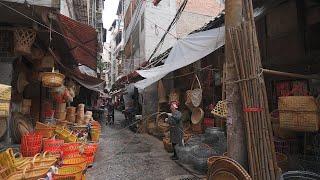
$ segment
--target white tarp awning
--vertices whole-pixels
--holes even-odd
[[[213,52],[217,49],[224,45],[225,41],[225,28],[223,25],[222,27],[200,32],[186,36],[185,38],[178,40],[172,49],[168,57],[165,61],[164,65],[145,70],[139,70],[137,71],[142,77],[147,78],[134,84],[139,90],[142,90],[161,79],[169,73],[186,66],[191,64],[199,60]]]

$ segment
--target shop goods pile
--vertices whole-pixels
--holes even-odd
[[[88,125],[88,137],[93,137],[85,140],[79,136],[81,130],[72,126],[64,127],[57,125],[37,123],[35,132],[24,134],[21,139],[21,143],[19,151],[9,148],[2,152],[0,152],[0,179],[18,180],[21,179],[29,180],[52,177],[53,180],[66,179],[82,180],[85,179],[85,173],[87,168],[92,166],[94,162],[96,153],[98,149],[98,142],[101,130],[100,124],[95,121],[91,121]]]

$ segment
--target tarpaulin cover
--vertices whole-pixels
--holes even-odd
[[[161,79],[169,73],[193,63],[208,55],[224,45],[225,41],[225,28],[224,26],[217,28],[192,34],[191,34],[184,38],[177,41],[173,47],[168,57],[165,61],[164,65],[145,70],[137,70],[136,72],[146,79],[145,79],[134,84],[134,86],[141,90],[142,90]]]
[[[76,61],[81,64],[89,67],[92,69],[96,69],[97,63],[97,33],[95,29],[85,24],[83,24],[70,18],[60,14],[57,14],[59,20],[58,22],[61,30],[63,34],[66,38],[65,39],[70,49],[69,50],[73,56]]]

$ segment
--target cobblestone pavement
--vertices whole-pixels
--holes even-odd
[[[155,138],[147,134],[137,134],[127,129],[123,129],[121,125],[125,117],[120,112],[116,111],[115,114],[115,125],[105,127],[105,120],[103,124],[102,134],[100,140],[99,150],[96,156],[96,160],[92,168],[89,169],[86,176],[88,180],[156,180],[162,180],[173,176],[189,174],[186,171],[170,159],[171,154],[168,154],[163,148],[162,142]]]

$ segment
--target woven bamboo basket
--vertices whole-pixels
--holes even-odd
[[[7,179],[9,177],[10,173],[10,168],[7,168],[0,165],[0,179]]]
[[[51,88],[59,87],[64,84],[63,83],[65,76],[63,74],[55,72],[46,72],[42,73],[42,80],[43,86]]]
[[[159,103],[164,103],[168,101],[167,98],[166,93],[162,80],[159,80],[158,85],[158,97]]]
[[[217,180],[221,179],[236,180],[250,180],[252,179],[250,176],[243,167],[234,160],[227,157],[221,156],[214,161],[209,169],[208,174],[208,180]]]
[[[63,128],[56,128],[55,131],[54,131],[58,138],[64,140],[66,142],[76,142],[77,140],[77,136],[72,133],[73,132]]]
[[[195,75],[195,77],[192,83],[191,88],[191,89],[186,92],[186,100],[185,104],[189,107],[199,107],[201,103],[202,99],[202,89],[200,81],[197,75]],[[198,83],[198,88],[195,88],[195,83],[196,79]]]
[[[172,90],[169,95],[169,102],[172,102],[177,101],[175,102],[180,102],[180,93],[176,90]]]
[[[76,121],[76,115],[67,114],[66,117],[66,121],[68,122],[75,123]]]
[[[202,123],[202,122],[204,118],[204,111],[199,107],[195,108],[192,110],[191,120],[192,124],[197,124]]]
[[[10,103],[8,102],[0,102],[0,117],[8,117],[10,113],[9,114],[10,110]]]
[[[0,84],[0,100],[6,101],[10,101],[11,97],[11,86],[6,85],[2,84]]]
[[[18,169],[16,170],[21,170],[21,171],[25,169],[25,168],[29,169],[38,168],[48,168],[48,169],[52,166],[57,162],[57,160],[56,158],[52,158],[40,157],[40,152],[33,157],[32,161],[28,158],[26,159],[30,160],[30,162],[26,164],[21,165],[16,167]]]
[[[76,111],[76,107],[68,107],[66,108],[67,114],[75,115]]]
[[[227,116],[227,105],[225,101],[219,101],[212,111],[211,112],[212,114],[221,118],[226,118]]]
[[[9,176],[7,180],[21,180],[19,179],[28,180],[38,180],[42,178],[46,177],[46,175],[49,170],[50,169],[46,167],[38,168],[34,168],[27,170],[27,167],[25,167],[25,169],[21,172],[22,171],[17,171],[13,174],[10,176]]]
[[[20,53],[18,54],[26,55],[31,54],[31,47],[34,42],[36,38],[36,31],[32,29],[28,28],[18,28],[14,30],[14,35],[15,49],[14,47],[15,52]]]
[[[171,143],[169,138],[163,138],[163,142],[164,148],[168,153],[172,153],[173,152],[173,148],[172,143]]]
[[[59,112],[65,112],[66,110],[66,103],[61,103],[57,104],[57,106],[56,111]]]
[[[315,132],[319,130],[319,111],[314,97],[310,96],[287,96],[283,97],[279,97],[278,105],[280,122],[280,127],[286,129],[303,132]]]
[[[158,130],[163,133],[168,132],[170,128],[170,125],[167,123],[163,122],[159,122],[158,125]]]
[[[58,173],[56,173],[53,175],[53,179],[56,180],[64,180],[68,179],[77,180],[82,180],[82,174],[83,170],[82,167],[78,166],[63,166],[58,169]]]
[[[213,156],[209,158],[208,158],[207,162],[208,168],[209,170],[214,162],[215,161],[222,156]]]
[[[56,117],[54,118],[61,120],[65,120],[66,118],[67,113],[65,112],[55,112],[54,116]]]

